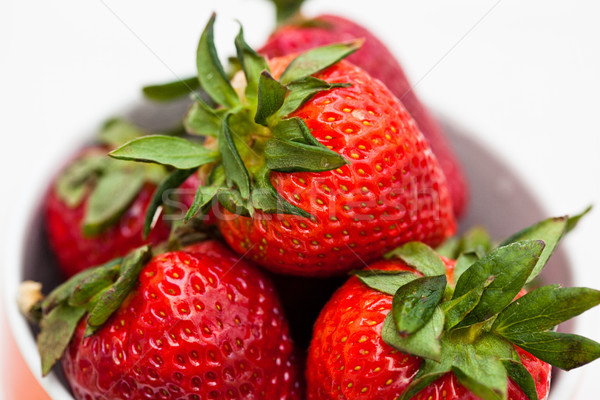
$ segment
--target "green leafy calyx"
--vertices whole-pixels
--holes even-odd
[[[127,256],[113,260],[103,265],[85,270],[59,286],[32,308],[36,313],[40,328],[40,332],[37,339],[38,348],[41,358],[43,375],[47,375],[66,349],[74,334],[77,327],[82,319],[86,318],[86,329],[84,335],[89,336],[95,333],[119,307],[136,285],[141,269],[149,260],[152,254],[149,246],[144,246],[130,252]]]
[[[399,259],[415,271],[366,270],[353,272],[360,281],[371,288],[393,296],[392,307],[382,327],[382,340],[400,351],[424,358],[421,368],[400,399],[408,400],[446,373],[452,372],[465,387],[484,400],[507,400],[507,377],[518,384],[530,400],[537,400],[535,381],[519,359],[515,346],[522,348],[538,358],[559,368],[567,370],[581,366],[600,357],[600,344],[577,335],[555,332],[554,328],[559,324],[586,311],[600,303],[600,291],[587,288],[562,288],[557,285],[543,286],[522,295],[524,286],[540,273],[562,236],[572,228],[586,211],[574,217],[551,218],[534,225],[512,236],[495,249],[488,235],[480,228],[471,231],[464,237],[445,244],[441,250],[458,259],[450,282],[446,282],[446,268],[438,253],[422,243],[409,243],[389,253],[386,257]]]
[[[167,174],[163,167],[155,165],[145,165],[120,161],[107,157],[102,147],[86,150],[61,173],[55,182],[54,191],[61,201],[71,208],[78,207],[85,203],[84,217],[81,228],[84,235],[88,237],[99,235],[118,222],[135,199],[146,182],[159,183]],[[115,143],[124,136],[131,137],[137,132],[130,124],[121,120],[111,120],[101,132],[100,138],[108,143]]]
[[[182,170],[202,168],[210,176],[219,176],[223,179],[210,179],[199,191],[186,219],[206,213],[214,199],[230,212],[251,217],[256,211],[311,217],[309,213],[293,205],[281,197],[270,182],[270,172],[324,172],[344,166],[348,161],[316,140],[303,120],[289,116],[318,93],[349,86],[349,83],[329,83],[314,76],[357,50],[363,42],[359,40],[315,48],[299,55],[291,61],[279,78],[275,78],[271,72],[267,60],[246,44],[241,27],[235,41],[237,58],[235,62],[242,69],[230,79],[219,59],[214,43],[214,28],[215,18],[213,14],[202,34],[197,49],[198,85],[185,81],[145,89],[153,98],[175,97],[187,88],[191,92],[201,87],[204,92],[202,96],[194,92],[194,101],[185,118],[184,125],[189,134],[212,138],[203,145],[187,139],[162,136],[148,136],[132,140],[110,153],[113,158],[160,164]]]

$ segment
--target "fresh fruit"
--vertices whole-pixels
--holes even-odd
[[[119,162],[106,157],[107,149],[102,147],[91,147],[83,150],[59,175],[49,190],[45,200],[45,210],[46,226],[49,242],[57,258],[59,266],[64,276],[70,277],[90,266],[97,265],[125,254],[130,250],[143,244],[142,230],[146,212],[156,185],[146,180],[143,170],[130,163]],[[169,227],[160,220],[150,236],[150,242],[155,243],[165,240],[169,234]],[[111,210],[113,204],[118,206]]]
[[[487,254],[472,251],[464,253],[455,261],[440,256],[422,243],[408,243],[388,255],[390,259],[372,264],[369,268],[357,272],[334,295],[317,320],[307,362],[307,398],[311,400],[376,399],[423,400],[432,399],[489,400],[546,399],[549,390],[550,364],[566,370],[581,366],[600,357],[600,344],[579,336],[553,331],[555,326],[600,303],[600,291],[584,288],[561,288],[557,285],[543,286],[525,294],[522,287],[537,276],[563,234],[571,228],[576,219],[559,218],[547,220],[515,235]]]
[[[367,29],[353,21],[334,15],[322,15],[308,20],[284,10],[294,5],[298,7],[298,1],[277,2],[279,11],[291,19],[283,22],[271,35],[259,52],[270,57],[277,57],[300,52],[319,46],[353,39],[364,38],[365,42],[361,49],[349,56],[347,60],[362,68],[375,78],[381,80],[402,103],[426,138],[446,177],[455,215],[459,217],[464,214],[468,201],[468,186],[459,161],[442,128],[429,111],[419,100],[399,63],[383,43]]]
[[[116,257],[121,256],[146,242],[156,244],[166,240],[169,236],[170,223],[162,218],[163,214],[156,216],[152,222],[154,227],[146,241],[142,234],[146,217],[158,184],[166,175],[166,171],[161,166],[142,166],[138,164],[119,161],[106,156],[108,149],[102,146],[93,146],[83,150],[68,164],[51,185],[44,202],[46,229],[50,245],[57,258],[59,267],[65,277],[70,277],[90,266],[98,265]],[[171,198],[171,206],[189,207],[193,199],[193,194],[199,185],[198,179],[194,174],[181,186],[178,199]]]
[[[41,330],[38,340],[43,372],[48,373],[53,364],[60,358],[66,379],[77,399],[103,398],[112,399],[236,399],[240,398],[300,399],[299,371],[285,318],[271,282],[253,266],[235,256],[218,242],[210,241],[188,247],[183,250],[158,254],[151,259],[148,247],[139,248],[124,258],[93,269],[86,270],[58,288],[42,301],[37,308],[42,311]]]
[[[113,157],[125,160],[150,161],[174,166],[185,172],[200,167],[210,170],[208,183],[198,193],[187,218],[209,208],[214,197],[221,206],[217,223],[223,236],[233,249],[273,271],[299,275],[322,276],[345,272],[374,260],[401,243],[417,239],[435,246],[455,232],[455,222],[444,176],[426,142],[403,107],[386,87],[359,68],[341,59],[359,48],[360,42],[356,41],[317,48],[305,53],[267,61],[245,44],[241,30],[235,42],[242,71],[229,83],[217,56],[213,41],[214,16],[202,35],[198,49],[199,84],[221,106],[213,110],[198,97],[188,114],[186,124],[190,132],[214,137],[203,146],[183,139],[151,136],[132,141],[110,153]]]

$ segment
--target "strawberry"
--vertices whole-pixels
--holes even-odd
[[[198,48],[199,83],[220,107],[212,109],[199,96],[187,115],[186,124],[190,132],[214,137],[203,146],[183,139],[152,136],[137,139],[110,153],[117,159],[148,161],[174,166],[184,171],[200,167],[210,170],[207,185],[199,190],[187,218],[206,211],[214,197],[219,205],[217,224],[223,236],[233,249],[275,272],[313,276],[338,274],[374,260],[401,243],[417,239],[436,246],[455,231],[455,223],[445,179],[435,158],[407,112],[386,87],[359,68],[341,59],[358,49],[360,42],[356,41],[317,48],[305,53],[267,61],[246,44],[241,31],[235,41],[242,71],[229,82],[217,57],[213,42],[214,15],[203,34]]]
[[[44,374],[60,358],[66,379],[77,399],[101,398],[120,399],[236,399],[240,398],[300,399],[299,371],[285,318],[271,282],[253,266],[236,257],[218,242],[210,241],[175,251],[155,255],[148,263],[150,252],[147,246],[137,249],[124,258],[93,269],[86,270],[58,288],[42,301],[38,308],[42,309],[41,330],[38,340]]]
[[[360,38],[364,38],[365,42],[361,49],[348,57],[349,61],[362,68],[375,78],[381,80],[402,103],[426,138],[446,177],[456,217],[462,216],[466,209],[468,198],[468,187],[458,159],[439,123],[433,117],[427,108],[420,102],[399,63],[383,43],[367,29],[353,21],[335,15],[322,15],[308,20],[293,14],[288,21],[281,24],[270,36],[259,52],[269,57],[278,57],[307,50],[318,46]],[[284,11],[291,6],[285,2],[278,4],[278,11]],[[288,16],[293,13],[287,12]]]
[[[166,174],[164,168],[157,166],[141,166],[136,164],[117,161],[105,156],[110,149],[99,144],[82,150],[63,170],[51,185],[44,201],[44,208],[47,234],[50,245],[57,258],[63,276],[70,277],[91,266],[100,264],[124,254],[146,242],[156,244],[166,240],[169,236],[170,224],[161,217],[157,217],[147,241],[142,234],[143,230],[150,225],[145,220],[148,213],[154,214],[155,207],[151,207],[157,186]],[[134,128],[122,120],[113,120],[102,130],[101,137],[106,144],[117,141],[116,134],[122,135],[127,132],[129,138],[133,137]],[[197,176],[191,176],[181,187],[183,207],[189,206],[193,199],[186,191],[194,193],[199,184]]]
[[[433,399],[490,400],[494,399],[531,400],[548,398],[551,364],[566,370],[581,366],[600,357],[600,344],[579,336],[555,332],[552,327],[600,303],[600,291],[584,288],[561,288],[557,285],[543,286],[525,294],[523,285],[535,278],[545,264],[561,236],[573,226],[577,217],[545,220],[515,235],[487,254],[480,251],[464,252],[456,261],[444,258],[422,243],[408,243],[388,254],[388,260],[376,262],[363,271],[357,271],[333,296],[317,320],[307,362],[307,396],[308,400],[377,399],[422,400]]]

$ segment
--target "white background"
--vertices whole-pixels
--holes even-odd
[[[600,70],[600,3],[595,1],[473,0],[449,1],[313,0],[306,4],[307,15],[327,11],[354,18],[382,38],[400,59],[424,103],[468,128],[469,132],[513,168],[531,188],[550,216],[577,211],[594,202],[597,208],[563,244],[576,268],[576,283],[600,289],[600,265],[597,250],[600,239]],[[196,42],[211,10],[218,11],[217,38],[222,57],[233,52],[232,39],[237,29],[234,18],[243,22],[248,42],[259,46],[272,28],[273,14],[268,4],[260,0],[182,1],[81,1],[3,0],[0,4],[0,172],[0,245],[10,233],[7,227],[13,209],[19,205],[19,193],[37,183],[97,124],[140,95],[138,89],[144,84],[164,81],[193,73]],[[600,361],[581,370],[574,399],[597,398],[597,379],[600,374]],[[579,332],[600,341],[600,309],[587,313],[587,319],[579,323]]]

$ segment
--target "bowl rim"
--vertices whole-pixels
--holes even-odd
[[[22,264],[24,264],[28,230],[43,199],[48,183],[76,147],[71,143],[65,143],[62,151],[49,159],[47,165],[40,165],[39,172],[31,175],[30,184],[26,185],[19,195],[18,207],[8,216],[7,231],[5,247],[3,267],[1,273],[3,301],[9,329],[25,362],[37,381],[52,399],[75,400],[68,388],[67,389],[54,371],[42,378],[40,357],[37,351],[37,346],[29,324],[19,311],[16,301],[19,285],[23,280]],[[577,369],[561,375],[560,381],[551,386],[549,400],[561,400],[572,399],[582,370]],[[434,112],[440,121],[453,127],[460,132],[471,132],[474,128],[469,128],[442,113]],[[113,108],[122,112],[113,114],[126,115],[127,111],[143,104],[139,99],[122,103],[121,107]],[[571,247],[568,241],[561,244],[568,259],[570,259]],[[497,159],[518,176],[501,153]],[[574,285],[582,284],[581,277],[574,268],[573,273]],[[82,134],[78,144],[81,148],[91,135]],[[581,333],[581,324],[575,319],[573,333]],[[468,139],[485,146],[481,139],[468,134]],[[95,125],[88,125],[79,132],[92,132]],[[538,199],[543,209],[543,199]]]

